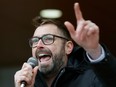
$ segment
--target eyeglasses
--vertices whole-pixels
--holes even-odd
[[[44,45],[50,45],[54,43],[55,39],[55,37],[57,37],[68,41],[69,40],[63,37],[51,34],[46,34],[41,37],[36,37],[38,36],[32,37],[29,41],[30,48],[31,46],[32,48],[36,47],[40,39],[41,39]]]

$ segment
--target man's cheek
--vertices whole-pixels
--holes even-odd
[[[35,57],[36,57],[35,54],[36,56],[35,51],[37,50],[33,49],[32,50],[32,56]]]

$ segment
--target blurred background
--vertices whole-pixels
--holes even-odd
[[[112,54],[116,56],[116,51],[115,53],[116,45],[115,47],[116,41],[115,43],[116,31],[116,6],[116,1],[114,0],[109,0],[111,1],[105,0],[0,0],[0,56],[1,54],[0,61],[0,87],[14,87],[14,82],[13,84],[14,78],[13,80],[15,72],[20,69],[24,61],[25,62],[31,55],[31,49],[28,44],[28,41],[31,36],[32,36],[35,29],[35,28],[32,24],[32,19],[37,16],[39,16],[39,12],[43,9],[58,9],[62,11],[63,12],[61,17],[56,19],[63,21],[61,22],[67,21],[67,20],[71,22],[76,26],[76,22],[73,8],[74,2],[79,2],[83,15],[84,18],[88,20],[88,19],[96,23],[100,28],[100,42],[105,43],[109,49],[112,53]]]

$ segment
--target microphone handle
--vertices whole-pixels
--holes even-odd
[[[26,82],[24,80],[23,82],[22,80],[21,85],[20,87],[25,87],[26,86]]]

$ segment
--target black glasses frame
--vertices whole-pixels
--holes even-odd
[[[64,37],[52,34],[44,34],[44,35],[40,37],[36,36],[32,37],[29,41],[29,43],[30,47],[34,48],[35,47],[37,46],[35,46],[33,47],[32,44],[33,43],[32,40],[33,38],[37,38],[39,42],[40,38],[45,46],[46,45],[50,45],[54,43],[55,39],[55,37],[57,37],[68,41],[70,40]],[[53,41],[51,43],[47,43],[47,44],[45,42],[43,39],[43,37],[47,36],[48,35],[54,36],[53,37]]]

